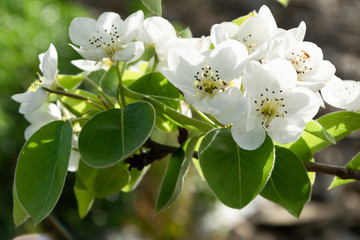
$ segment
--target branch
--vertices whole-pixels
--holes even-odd
[[[143,152],[125,160],[126,163],[130,164],[129,168],[138,168],[136,169],[141,170],[146,166],[152,163],[165,157],[166,155],[171,154],[178,148],[158,143],[153,141],[149,138],[143,147],[149,148],[151,151]],[[336,176],[342,179],[351,179],[360,180],[360,171],[346,168],[341,166],[337,166],[320,163],[309,162],[305,162],[304,165],[308,172],[313,172],[331,175]],[[198,159],[198,152],[193,152],[193,157]],[[185,134],[180,132],[179,141]]]
[[[304,165],[307,171],[310,172],[322,173],[324,174],[333,175],[338,177],[342,179],[351,179],[360,180],[360,171],[343,167],[339,166],[329,165],[321,163],[307,162],[305,162]]]
[[[53,93],[59,95],[65,96],[76,99],[86,101],[98,108],[98,109],[103,110],[102,106],[97,103],[93,101],[88,97],[86,97],[69,92],[59,91],[61,90],[50,89],[46,87],[42,87],[42,89],[50,93]]]

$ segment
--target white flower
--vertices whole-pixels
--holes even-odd
[[[105,58],[99,61],[83,60],[84,59],[72,60],[71,62],[73,65],[82,70],[90,73],[91,72],[97,71],[101,69],[105,71],[108,71],[112,65],[112,63],[110,59],[109,58]]]
[[[333,64],[328,61],[323,60],[323,54],[321,49],[315,44],[311,42],[299,42],[291,51],[286,58],[291,62],[297,73],[298,79],[297,85],[308,88],[315,92],[321,89],[334,76],[335,72],[335,68]]]
[[[106,12],[100,15],[97,21],[90,18],[75,18],[71,23],[69,29],[69,34],[71,41],[75,44],[80,46],[80,48],[71,45],[78,53],[86,59],[95,61],[99,61],[105,58],[118,61],[130,61],[140,57],[144,51],[144,47],[143,43],[139,41],[135,41],[138,34],[141,29],[144,16],[143,11],[137,11],[124,20],[122,20],[118,14],[111,12]]]
[[[262,62],[266,62],[278,58],[284,58],[288,56],[291,50],[295,47],[297,43],[302,41],[306,31],[306,26],[304,22],[301,22],[298,27],[288,30],[278,29],[273,32],[272,36],[265,41],[252,52],[249,56],[249,61],[254,60],[259,60]]]
[[[50,103],[44,103],[40,108],[33,112],[24,115],[26,119],[30,124],[26,129],[24,135],[25,139],[27,140],[37,131],[43,126],[53,121],[69,119],[75,117],[58,102],[58,104]],[[79,152],[75,150],[71,150],[71,153],[69,162],[68,171],[74,172],[77,171],[78,166],[79,162],[80,156]],[[78,136],[74,132],[72,142],[72,147],[78,148]]]
[[[23,114],[28,114],[35,111],[35,110],[39,109],[46,100],[48,96],[48,92],[41,87],[52,88],[57,82],[57,61],[58,59],[56,50],[52,43],[49,48],[46,52],[39,55],[40,65],[39,67],[42,73],[42,76],[32,84],[26,92],[19,94],[12,95],[12,99],[22,104],[20,106],[19,112]]]
[[[253,53],[259,46],[272,36],[277,29],[277,26],[274,18],[268,7],[264,5],[260,9],[258,14],[254,16],[250,17],[240,26],[233,23],[225,22],[220,24],[216,24],[212,26],[211,31],[211,38],[212,42],[215,46],[220,43],[229,39],[234,39],[239,41],[244,44],[247,48],[249,54]]]
[[[239,85],[238,81],[243,70],[244,62],[247,56],[247,51],[245,46],[237,41],[233,40],[228,40],[220,44],[214,49],[203,53],[193,48],[186,48],[184,47],[171,49],[169,53],[169,67],[161,71],[170,82],[183,92],[185,99],[188,104],[192,105],[199,110],[206,113],[212,114],[221,122],[227,124],[232,123],[235,119],[239,117],[234,114],[234,108],[240,108],[238,115],[242,114],[243,104],[243,95],[239,88],[233,87]]]
[[[158,69],[164,68],[168,68],[168,55],[171,48],[178,47],[190,47],[195,48],[202,52],[210,48],[211,42],[209,37],[193,38],[182,38],[178,37],[174,28],[169,21],[161,17],[156,16],[150,17],[144,20],[142,32],[139,35],[138,39],[144,42],[149,45],[154,45],[156,54],[160,63],[159,64]]]
[[[287,60],[280,58],[272,60],[265,64],[262,64],[256,61],[251,61],[245,69],[243,79],[243,84],[246,93],[247,111],[233,126],[231,130],[234,139],[240,147],[249,150],[253,150],[259,147],[263,142],[267,133],[272,139],[280,143],[289,143],[297,140],[301,135],[305,127],[305,124],[313,118],[318,111],[319,107],[316,95],[308,89],[300,87],[296,87],[296,72]]]
[[[351,80],[342,80],[335,75],[325,87],[321,89],[321,93],[324,101],[334,107],[351,111],[360,111],[360,82]]]

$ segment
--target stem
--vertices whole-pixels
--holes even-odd
[[[55,228],[64,238],[65,239],[69,240],[73,240],[73,238],[70,233],[64,226],[64,225],[60,223],[58,219],[54,216],[53,215],[49,215],[47,218],[49,221]]]
[[[78,122],[83,120],[87,120],[91,118],[92,117],[80,117],[78,118],[74,118],[68,119],[73,123]]]
[[[313,172],[320,173],[337,176],[338,177],[342,179],[351,179],[360,180],[360,171],[343,167],[339,166],[330,165],[321,163],[307,162],[304,163],[304,164],[308,172]]]
[[[100,92],[102,96],[106,99],[107,103],[111,105],[111,107],[114,107],[112,102],[107,95],[99,85],[98,85],[90,79],[87,77],[85,77],[84,80],[91,85],[98,91]]]
[[[118,79],[119,94],[119,98],[118,96],[119,103],[122,109],[126,106],[126,104],[124,94],[122,79],[122,75],[119,68],[120,66],[119,67],[119,63],[118,61],[115,67]]]
[[[59,95],[65,96],[76,99],[86,101],[88,102],[96,107],[101,110],[104,110],[101,105],[91,100],[90,98],[79,95],[73,93],[67,92],[51,89],[44,87],[41,88],[45,90],[45,91]]]

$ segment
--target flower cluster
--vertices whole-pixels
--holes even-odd
[[[328,61],[324,60],[322,51],[315,43],[304,41],[306,29],[305,23],[301,22],[298,27],[289,30],[279,29],[272,14],[266,6],[262,6],[258,13],[249,14],[241,24],[236,21],[216,24],[211,27],[210,36],[195,38],[184,38],[179,36],[170,22],[161,17],[150,17],[144,20],[144,14],[140,11],[134,13],[124,20],[117,14],[112,12],[103,13],[97,20],[89,18],[75,18],[69,28],[69,36],[74,45],[70,44],[85,60],[73,60],[73,64],[87,73],[100,70],[108,71],[111,66],[124,62],[129,66],[141,63],[147,49],[154,48],[154,54],[151,60],[153,65],[152,70],[160,72],[182,93],[187,103],[216,121],[221,126],[230,127],[233,138],[240,147],[247,150],[257,149],[264,141],[267,134],[276,142],[285,144],[296,141],[302,134],[306,125],[317,113],[320,107],[324,105],[323,100],[332,106],[353,111],[360,111],[360,84],[356,81],[344,81],[335,76],[335,67]],[[54,119],[72,118],[69,114],[64,114],[65,107],[59,105],[44,103],[48,97],[48,90],[61,88],[57,81],[57,53],[52,43],[46,53],[40,55],[40,69],[43,75],[24,93],[14,95],[13,99],[21,104],[19,111],[32,123],[32,127],[26,131],[26,139],[34,132],[31,128],[37,128]],[[43,116],[44,110],[48,110],[48,114],[35,124],[34,119],[40,119],[35,115]]]

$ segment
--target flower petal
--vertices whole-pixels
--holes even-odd
[[[233,23],[229,22],[224,22],[220,24],[216,24],[212,26],[210,32],[211,40],[215,47],[222,42],[230,39],[235,37],[237,34],[239,30],[239,26]]]
[[[25,114],[29,114],[29,113],[33,112],[41,107],[41,106],[46,100],[48,96],[48,92],[40,88],[31,96],[31,97],[30,101],[27,104],[25,110]]]
[[[228,40],[219,44],[211,53],[209,58],[210,66],[216,70],[218,70],[220,74],[220,78],[227,83],[232,80],[240,78],[240,76],[243,70],[247,56],[247,50],[245,46],[241,43],[237,41],[233,40]]]
[[[121,33],[124,32],[123,26],[123,21],[120,16],[120,15],[114,12],[103,12],[98,18],[96,22],[96,25],[97,29],[102,30],[108,30],[105,32],[109,32],[106,34],[109,34],[111,29],[113,28],[113,25],[117,27],[117,29],[116,30]]]
[[[58,59],[57,52],[53,44],[50,44],[50,46],[43,56],[41,63],[40,63],[44,79],[50,84],[55,80],[57,75]]]
[[[283,102],[288,115],[291,116],[291,115],[295,118],[299,118],[304,119],[305,123],[310,121],[317,113],[320,107],[319,102],[315,93],[308,89],[300,87],[295,87],[297,88],[285,89],[283,93]]]
[[[136,12],[127,17],[124,22],[124,35],[121,37],[121,41],[125,43],[127,43],[134,40],[136,38],[140,31],[141,30],[144,19],[144,13],[140,10]]]
[[[240,119],[244,112],[245,108],[245,101],[242,93],[240,89],[234,88],[230,88],[223,92],[217,93],[214,98],[210,99],[208,107],[210,109],[206,112],[211,114],[220,122],[224,124],[230,124],[235,122]]]
[[[69,27],[69,36],[72,42],[77,45],[92,48],[94,48],[90,43],[89,39],[92,39],[92,37],[96,31],[96,22],[95,20],[90,18],[79,17],[74,19],[73,19]]]
[[[115,53],[113,57],[114,60],[127,62],[133,60],[138,60],[135,58],[139,58],[143,53],[145,49],[143,43],[139,41],[135,42],[131,42],[123,46],[125,48],[123,49],[115,52]]]
[[[87,50],[79,48],[71,44],[68,44],[75,50],[84,58],[88,60],[97,61],[99,61],[103,59],[104,58],[104,54],[102,50],[97,48],[95,49]]]
[[[287,117],[289,118],[276,118],[272,120],[270,124],[266,129],[267,132],[272,139],[279,143],[284,144],[294,142],[299,139],[303,132],[305,128],[305,123],[303,119],[294,117],[295,118],[291,118]]]
[[[231,129],[232,136],[235,141],[239,146],[240,147],[246,150],[254,150],[261,146],[261,145],[264,141],[266,136],[266,133],[262,126],[260,122],[257,122],[255,127],[251,130],[247,130],[246,127],[247,123],[246,116],[242,116],[236,123],[235,122]]]
[[[102,67],[100,63],[100,62],[93,61],[80,59],[78,60],[72,60],[71,63],[78,68],[84,71],[91,72],[96,71],[101,69]]]

